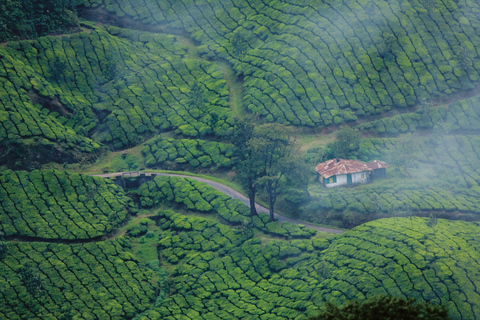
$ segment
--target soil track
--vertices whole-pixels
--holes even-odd
[[[249,199],[244,195],[229,187],[218,182],[198,177],[178,174],[147,172],[142,171],[141,173],[149,176],[153,174],[157,175],[166,176],[176,176],[185,178],[189,178],[198,181],[203,182],[211,186],[221,192],[231,197],[239,200],[248,206],[249,206]],[[322,227],[308,224],[295,220],[288,218],[277,213],[273,213],[276,219],[281,222],[285,221],[299,225],[304,225],[305,227],[312,228],[319,231],[324,232],[340,234],[345,232],[344,230]],[[139,172],[115,172],[117,173],[97,174],[91,175],[99,177],[108,178],[122,176],[124,173],[128,176],[133,176]],[[256,204],[256,208],[258,212],[262,212],[268,214],[269,210],[265,207],[257,203]]]

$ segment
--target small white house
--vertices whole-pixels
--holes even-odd
[[[327,187],[333,187],[341,185],[350,184],[366,183],[375,177],[380,178],[385,178],[385,170],[388,166],[383,162],[376,160],[370,163],[366,164],[360,161],[354,160],[348,160],[337,158],[319,164],[314,168],[319,175],[319,181]]]

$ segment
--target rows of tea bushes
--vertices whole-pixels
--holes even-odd
[[[376,134],[384,134],[395,135],[400,133],[413,132],[419,129],[429,129],[442,126],[446,132],[455,132],[461,130],[478,130],[480,127],[480,98],[475,97],[459,101],[446,106],[430,107],[424,111],[420,111],[415,113],[406,113],[394,116],[390,118],[384,118],[380,120],[375,120],[358,126],[359,129],[365,131]]]
[[[290,238],[309,238],[317,232],[313,229],[306,229],[295,224],[287,222],[280,223],[276,222],[269,222],[269,216],[261,212],[255,216],[251,216],[249,207],[237,199],[233,199],[210,186],[205,183],[194,180],[190,178],[186,178],[167,176],[157,176],[154,180],[144,184],[140,187],[138,193],[140,196],[141,206],[145,208],[155,207],[163,203],[170,204],[177,203],[191,210],[195,210],[204,213],[215,213],[231,224],[236,226],[253,224],[254,227],[272,235]]]
[[[28,146],[37,145],[42,149],[52,148],[57,152],[64,155],[63,160],[67,160],[69,152],[87,156],[99,151],[100,145],[87,138],[81,136],[56,118],[50,115],[50,109],[57,109],[61,112],[68,112],[60,104],[56,97],[57,92],[42,75],[35,72],[24,59],[18,56],[14,50],[10,48],[0,47],[0,141],[0,145],[16,144],[17,150],[22,145]],[[0,156],[4,164],[10,160]],[[40,103],[45,104],[46,108],[42,108]],[[4,156],[11,154],[5,151]],[[48,154],[41,156],[48,158]]]
[[[8,251],[0,260],[0,300],[0,318],[5,319],[129,319],[147,309],[155,298],[154,285],[152,281],[152,272],[140,267],[138,261],[131,253],[127,252],[115,241],[71,245],[63,244],[35,242],[27,243],[8,243]]]
[[[426,226],[427,219],[413,218],[412,222],[408,218],[390,218],[367,223],[352,230],[333,241],[332,245],[324,253],[323,258],[329,278],[321,283],[322,294],[325,300],[340,303],[350,299],[362,298],[380,294],[403,295],[447,306],[451,319],[478,319],[480,310],[480,296],[477,288],[480,282],[480,278],[476,269],[480,258],[478,234],[480,230],[478,224],[459,221],[438,220],[436,225]]]
[[[149,1],[147,8],[134,1],[100,0],[83,0],[78,2],[87,9],[101,8],[120,17],[129,17],[147,24],[162,24],[167,29],[184,29],[200,44],[199,51],[208,58],[219,57],[231,61],[237,73],[244,76],[244,103],[251,111],[265,116],[269,120],[305,126],[338,124],[354,121],[359,117],[378,114],[393,108],[409,108],[425,98],[450,95],[461,90],[471,89],[479,80],[480,65],[476,48],[480,46],[479,16],[473,13],[479,10],[478,3],[463,1],[364,1],[350,0],[339,3],[312,1],[293,3],[289,1],[254,1],[158,0]]]
[[[195,139],[168,139],[158,138],[148,142],[142,150],[142,153],[145,158],[145,165],[148,167],[161,167],[163,163],[170,161],[180,165],[185,164],[194,167],[230,167],[234,164],[231,159],[233,146],[229,144]]]
[[[0,231],[6,236],[17,236],[50,239],[65,239],[73,240],[97,238],[111,231],[124,221],[132,204],[132,200],[126,196],[123,190],[107,179],[100,178],[54,170],[15,171],[7,170],[0,173]]]
[[[61,128],[66,127],[72,135],[74,130],[84,135],[93,135],[98,140],[113,144],[117,149],[142,142],[145,136],[152,135],[159,130],[177,129],[179,133],[189,136],[198,136],[222,132],[229,128],[233,113],[228,107],[228,90],[221,70],[211,62],[187,57],[188,45],[179,42],[174,36],[124,30],[113,27],[98,27],[90,26],[90,30],[62,37],[43,37],[33,41],[12,42],[1,48],[0,78],[6,90],[1,99],[11,103],[18,115],[11,120],[20,136],[38,135],[34,122],[28,120],[28,110],[33,109],[44,118],[53,120],[52,129],[43,133],[50,139],[62,138]],[[8,103],[3,103],[6,112],[11,112],[7,109]],[[3,138],[7,138],[9,131],[4,133]]]
[[[302,319],[305,312],[312,313],[322,298],[317,288],[319,281],[318,275],[315,269],[320,265],[319,252],[327,247],[329,243],[326,239],[311,240],[271,241],[263,245],[259,238],[247,239],[241,229],[235,229],[203,217],[183,215],[168,210],[158,213],[158,224],[162,229],[159,244],[162,263],[175,266],[172,276],[175,280],[175,292],[164,300],[162,304],[142,314],[138,319],[240,319],[246,318],[255,319]]]
[[[417,214],[434,211],[441,216],[447,218],[474,220],[479,220],[480,206],[479,198],[480,190],[480,138],[475,135],[441,135],[433,134],[428,137],[414,137],[419,143],[417,150],[412,150],[413,154],[407,169],[411,176],[405,173],[403,165],[399,167],[390,166],[387,170],[387,177],[385,181],[377,180],[372,183],[351,188],[325,188],[315,183],[310,188],[312,199],[302,210],[301,218],[309,221],[328,224],[334,221],[342,226],[350,227],[372,219],[412,213]],[[398,143],[401,138],[370,138],[361,140],[360,149],[372,159],[380,159],[389,162],[395,154],[393,151],[398,147]]]
[[[480,140],[478,136],[474,135],[440,135],[434,134],[428,138],[417,137],[419,144],[418,150],[414,154],[414,159],[418,162],[414,165],[425,170],[434,170],[429,178],[435,181],[432,185],[440,186],[447,189],[456,188],[471,188],[477,192],[480,191],[478,187],[480,180]],[[397,147],[398,139],[382,139],[375,138],[371,139],[362,139],[361,148],[371,154],[385,157],[389,152]]]

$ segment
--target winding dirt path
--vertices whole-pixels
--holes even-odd
[[[142,171],[141,174],[145,174],[145,176],[150,176],[153,174],[163,176],[176,176],[184,178],[188,178],[205,183],[216,189],[221,192],[231,197],[239,200],[248,206],[249,206],[249,199],[244,195],[229,187],[218,182],[198,177],[178,174],[161,173],[149,172]],[[308,224],[288,218],[277,213],[274,213],[275,218],[282,222],[284,221],[300,225],[317,230],[323,232],[341,234],[345,232],[344,230],[322,227]],[[124,175],[127,177],[134,177],[138,176],[141,172],[115,172],[117,173],[97,174],[93,174],[92,176],[107,178],[111,178],[120,176]],[[269,210],[265,207],[257,203],[256,202],[256,207],[257,211],[268,214]]]

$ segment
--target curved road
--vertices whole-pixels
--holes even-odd
[[[149,172],[141,171],[143,172],[121,172],[102,174],[93,174],[90,176],[96,176],[106,178],[118,177],[123,175],[127,177],[137,177],[140,173],[146,176],[151,176],[152,174],[162,176],[176,176],[186,178],[188,178],[205,183],[211,186],[221,192],[231,197],[239,200],[248,206],[249,206],[249,198],[233,189],[220,183],[210,180],[198,177],[178,174],[161,173]],[[288,218],[277,213],[274,213],[275,218],[281,222],[285,221],[291,223],[304,225],[306,227],[315,229],[322,232],[336,233],[339,234],[343,233],[346,231],[338,229],[321,227],[313,225],[307,224]],[[257,203],[256,204],[256,208],[258,212],[269,214],[269,210],[265,207]]]

